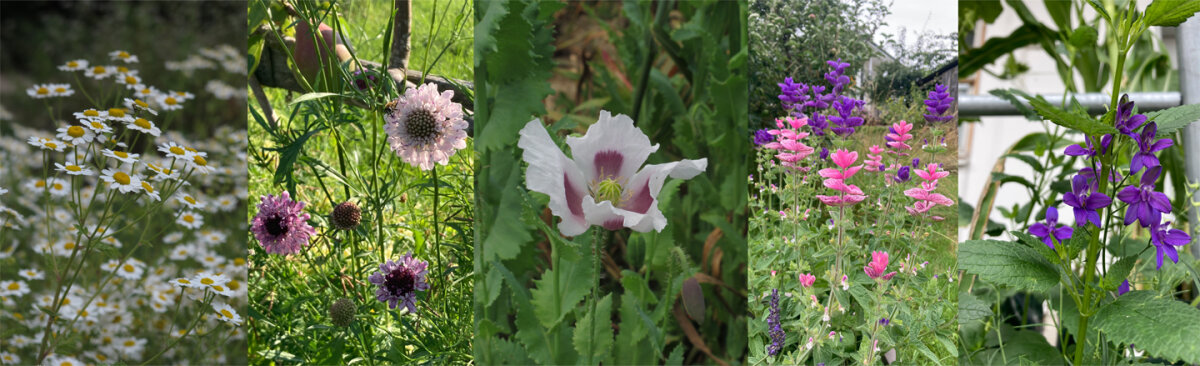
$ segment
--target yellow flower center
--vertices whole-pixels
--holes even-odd
[[[137,118],[134,122],[135,125],[144,129],[150,129],[153,127],[152,126],[149,121],[143,118]]]
[[[60,183],[56,183],[53,185],[53,189],[56,190],[62,190],[63,188],[63,187]]]
[[[139,99],[135,99],[134,102],[134,103],[140,107],[145,108],[149,108],[149,105],[145,102]]]
[[[230,311],[226,309],[222,309],[220,312],[222,316],[228,319],[232,319],[233,317],[233,315]]]
[[[102,66],[97,66],[93,68],[93,73],[96,74],[102,74],[106,72],[106,68]]]
[[[63,93],[67,90],[65,88],[61,87],[56,87],[55,92],[59,93]]]
[[[131,347],[135,345],[136,343],[132,340],[128,340],[123,344],[127,347]]]
[[[212,286],[212,288],[218,292],[224,292],[225,290],[225,288],[221,286],[217,285]]]
[[[234,260],[234,264],[240,266],[245,264],[245,260],[242,258],[235,258]]]
[[[64,244],[63,248],[66,249],[70,250],[75,248],[76,244],[73,242],[68,242]],[[65,300],[64,302],[69,304],[69,300]]]
[[[85,132],[83,128],[79,126],[70,126],[67,130],[67,134],[72,137],[75,138],[79,138],[85,135]]]
[[[190,280],[184,279],[179,279],[178,282],[185,284],[191,284]]]
[[[128,158],[128,154],[126,152],[118,151],[113,151],[113,155],[114,155],[121,158]]]
[[[118,108],[112,108],[108,110],[109,116],[121,118],[125,116],[125,112],[124,109]]]
[[[118,66],[117,69],[119,73],[125,73],[129,72],[128,68],[127,68],[123,66]]]
[[[35,187],[40,188],[41,188],[45,187],[46,183],[44,180],[40,180],[36,182]]]
[[[234,280],[233,280],[229,282],[228,285],[231,289],[236,290],[240,288],[240,284],[238,281]]]
[[[140,91],[141,94],[147,95],[151,94],[152,90],[148,88],[145,88]]]
[[[90,117],[97,117],[99,116],[99,112],[93,109],[88,109],[83,112],[84,115]]]
[[[81,310],[79,314],[80,316],[85,317],[89,314],[88,313],[86,310]]]
[[[188,223],[193,223],[194,221],[194,217],[190,215],[185,215],[183,218],[184,221]],[[209,284],[210,283],[205,283],[205,284]],[[210,282],[211,284],[211,281],[209,281]]]
[[[214,281],[210,278],[202,278],[200,282],[205,285],[211,285],[216,282]]]
[[[173,97],[169,97],[165,98],[164,102],[169,105],[175,105],[177,104],[177,100]]]
[[[131,273],[135,271],[135,267],[129,264],[125,264],[123,267],[124,271],[129,272]]]
[[[130,56],[127,52],[123,51],[120,51],[117,56],[119,57],[117,58],[123,58],[121,59],[129,58]]]
[[[56,149],[57,148],[57,144],[53,142],[47,142],[46,141],[45,146],[52,149]]]
[[[187,202],[194,205],[196,203],[195,199],[190,196],[184,196],[183,200],[184,199]]]
[[[131,183],[131,178],[127,174],[123,172],[117,172],[112,175],[113,180],[122,185],[127,185]]]
[[[101,130],[105,128],[105,125],[99,122],[93,121],[91,122],[90,123],[92,128],[97,129],[101,129]]]
[[[154,189],[153,189],[152,185],[144,181],[141,183],[143,188],[149,193],[154,193]]]
[[[17,290],[21,288],[19,284],[20,283],[14,282],[8,286],[8,290]]]
[[[67,64],[68,67],[73,68],[77,67],[80,65],[75,61],[69,61]]]
[[[132,76],[126,76],[125,81],[128,84],[137,84],[138,82],[137,78]]]
[[[185,150],[177,146],[173,146],[169,148],[169,152],[176,155],[183,155],[185,154]]]
[[[65,166],[66,170],[74,172],[78,172],[82,170],[82,168],[76,165],[67,165]]]
[[[207,166],[207,161],[201,156],[198,155],[193,158],[194,163],[200,166]]]
[[[49,89],[45,87],[39,87],[37,90],[37,94],[41,95],[45,95],[49,93]]]

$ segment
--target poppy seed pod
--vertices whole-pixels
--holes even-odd
[[[347,230],[352,230],[359,225],[361,217],[361,210],[353,203],[348,201],[340,204],[335,207],[331,215],[331,221],[336,229]]]

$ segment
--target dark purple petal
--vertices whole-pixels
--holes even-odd
[[[1117,194],[1117,198],[1123,202],[1131,204],[1140,200],[1140,191],[1137,187],[1131,186],[1126,186]]]
[[[1049,236],[1049,228],[1045,224],[1041,223],[1036,223],[1031,225],[1029,229],[1029,233],[1035,236],[1042,238]]]
[[[1071,156],[1076,156],[1091,155],[1091,151],[1079,145],[1069,145],[1065,150],[1064,154]]]

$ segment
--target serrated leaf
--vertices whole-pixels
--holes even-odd
[[[525,208],[522,204],[522,191],[517,188],[523,177],[519,164],[515,164],[510,160],[504,160],[510,162],[508,175],[503,187],[496,187],[502,189],[500,201],[496,208],[496,213],[509,213],[507,214],[496,214],[487,232],[483,234],[482,247],[485,259],[497,258],[505,260],[515,258],[520,252],[523,246],[532,240],[532,236],[522,220],[520,213]],[[511,159],[511,157],[496,157],[492,162],[497,164],[492,171],[493,175],[500,174],[499,169],[503,166],[499,160]],[[557,235],[555,232],[549,235]]]
[[[991,307],[988,303],[981,300],[977,297],[969,293],[961,292],[958,298],[958,320],[960,327],[970,323],[981,321],[990,317],[993,315]]]
[[[495,87],[497,94],[493,103],[494,108],[491,112],[487,122],[476,137],[476,150],[481,151],[487,151],[499,149],[511,146],[519,139],[518,131],[537,116],[544,115],[546,111],[543,99],[554,91],[540,72],[530,78]]]
[[[1015,288],[1043,292],[1049,289],[1059,282],[1059,275],[1053,264],[1029,247],[1016,243],[992,240],[970,240],[961,244],[958,252],[959,268],[973,274],[988,282]]]
[[[592,282],[592,266],[589,257],[586,263],[559,263],[558,267],[545,271],[540,278],[534,281],[535,287],[531,290],[533,306],[537,309],[537,317],[543,327],[552,328],[577,306],[596,284]],[[577,251],[572,245],[555,245],[554,250],[571,251]],[[563,256],[568,254],[558,254]]]
[[[658,300],[654,293],[649,287],[645,279],[638,273],[628,270],[621,271],[621,282],[627,296],[631,295],[636,297],[644,303],[649,304],[656,304]]]
[[[1129,274],[1138,258],[1135,256],[1130,256],[1121,259],[1108,268],[1108,272],[1104,276],[1101,282],[1101,287],[1106,290],[1111,291],[1116,291]]]
[[[1200,104],[1190,104],[1147,113],[1144,113],[1148,121],[1152,121],[1156,123],[1158,137],[1163,137],[1171,134],[1177,130],[1184,127],[1193,122],[1200,121]]]
[[[576,350],[586,360],[580,360],[584,364],[600,364],[602,360],[595,358],[607,355],[613,346],[613,330],[611,320],[612,294],[605,296],[597,302],[594,314],[590,311],[577,321],[573,341]]]
[[[324,127],[309,131],[290,143],[286,146],[276,150],[280,152],[280,158],[274,176],[273,182],[276,184],[284,182],[286,180],[290,180],[294,168],[294,164],[303,150],[304,145],[308,139],[318,132],[324,130]]]
[[[1177,26],[1185,21],[1200,10],[1200,1],[1192,0],[1155,0],[1147,8],[1144,14],[1144,22],[1150,26]]]
[[[1115,127],[1103,124],[1087,115],[1069,111],[1053,106],[1041,96],[1037,96],[1027,101],[1043,118],[1061,126],[1079,131],[1089,135],[1096,136],[1104,134],[1114,134],[1118,132]]]
[[[1094,329],[1102,333],[1112,342],[1126,345],[1133,344],[1137,348],[1157,357],[1173,362],[1179,360],[1192,364],[1200,363],[1200,326],[1200,310],[1176,300],[1158,297],[1154,291],[1132,291],[1101,307],[1093,317]]]
[[[1098,36],[1098,31],[1093,27],[1085,25],[1074,30],[1071,34],[1069,40],[1070,44],[1078,48],[1092,47],[1096,43]],[[1067,2],[1061,2],[1068,4]]]

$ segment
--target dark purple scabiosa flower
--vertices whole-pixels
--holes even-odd
[[[417,291],[426,291],[429,287],[425,280],[428,264],[424,261],[414,258],[410,252],[401,257],[399,261],[387,261],[379,266],[380,270],[369,276],[368,281],[377,286],[376,295],[377,300],[388,304],[390,310],[399,307],[405,307],[411,313],[417,311],[415,304]]]
[[[780,317],[779,300],[778,289],[772,289],[772,294],[769,312],[767,319],[768,327],[770,328],[769,333],[772,342],[768,347],[768,354],[773,356],[779,353],[785,342],[786,335],[781,326]]]
[[[1097,210],[1106,207],[1111,204],[1112,198],[1100,192],[1092,192],[1096,187],[1089,183],[1086,177],[1079,175],[1075,175],[1072,180],[1072,192],[1065,193],[1063,197],[1064,203],[1073,208],[1076,225],[1081,226],[1085,225],[1090,222],[1098,228],[1101,227],[1100,217]]]
[[[911,178],[910,172],[911,168],[908,166],[901,166],[898,170],[894,179],[896,182],[901,183],[908,182]]]
[[[825,136],[825,129],[829,127],[827,117],[814,111],[808,121],[808,125],[811,129],[813,135],[818,136]]]
[[[1174,263],[1178,263],[1178,258],[1177,247],[1181,247],[1186,245],[1191,242],[1191,237],[1185,232],[1181,230],[1170,228],[1171,221],[1154,225],[1150,228],[1151,236],[1151,242],[1156,249],[1157,259],[1157,268],[1161,269],[1163,262],[1164,254],[1171,259]]]
[[[829,155],[829,152],[827,148],[823,147],[819,155],[820,159],[824,160],[828,159]]]
[[[1033,224],[1029,229],[1029,233],[1041,239],[1050,249],[1056,249],[1051,238],[1061,243],[1067,239],[1070,239],[1073,233],[1072,227],[1057,224],[1058,214],[1056,208],[1052,206],[1047,208],[1045,216],[1045,221]]]
[[[1126,280],[1119,286],[1118,291],[1118,296],[1122,295],[1130,291],[1131,286],[1128,280]]]
[[[1065,150],[1064,154],[1071,156],[1085,156],[1089,158],[1106,154],[1112,142],[1112,134],[1105,134],[1100,139],[1099,147],[1095,146],[1093,138],[1089,136],[1085,138],[1086,148],[1077,144],[1068,146]]]
[[[773,141],[773,136],[771,136],[767,129],[760,129],[754,132],[753,140],[756,146],[760,146],[769,143]]]
[[[378,73],[373,70],[359,70],[353,72],[352,77],[355,87],[359,90],[367,90],[375,87],[379,78]]]
[[[863,118],[852,115],[854,109],[860,106],[862,102],[853,98],[843,96],[832,104],[833,108],[839,114],[829,117],[830,123],[838,127],[831,127],[831,131],[840,136],[849,136],[855,132],[855,127],[861,126],[864,122]]]
[[[315,234],[315,230],[306,221],[311,217],[303,211],[305,203],[291,200],[289,192],[285,191],[278,196],[269,195],[261,197],[261,202],[258,206],[259,211],[252,221],[251,231],[262,247],[267,253],[285,255],[298,253],[302,247],[307,246],[310,236]]]
[[[1149,168],[1159,167],[1160,163],[1155,153],[1172,146],[1173,142],[1170,138],[1155,139],[1157,130],[1156,122],[1151,122],[1143,128],[1141,133],[1136,139],[1140,151],[1131,157],[1130,171],[1135,173],[1139,171],[1144,167]]]
[[[1127,94],[1123,94],[1120,100],[1115,118],[1115,125],[1118,131],[1136,140],[1139,137],[1135,131],[1139,127],[1146,121],[1146,116],[1141,114],[1131,115],[1134,107],[1134,102],[1130,101]]]
[[[1141,177],[1140,184],[1136,186],[1132,185],[1124,187],[1117,195],[1118,199],[1128,204],[1128,208],[1125,214],[1124,225],[1130,225],[1136,220],[1144,227],[1150,227],[1161,222],[1161,213],[1169,213],[1172,209],[1168,198],[1164,193],[1154,191],[1156,182],[1162,167],[1154,167],[1146,170]]]
[[[954,114],[948,113],[954,99],[945,85],[941,84],[937,84],[934,90],[928,92],[928,98],[924,101],[927,113],[923,115],[927,122],[933,123],[950,121],[954,119]]]

